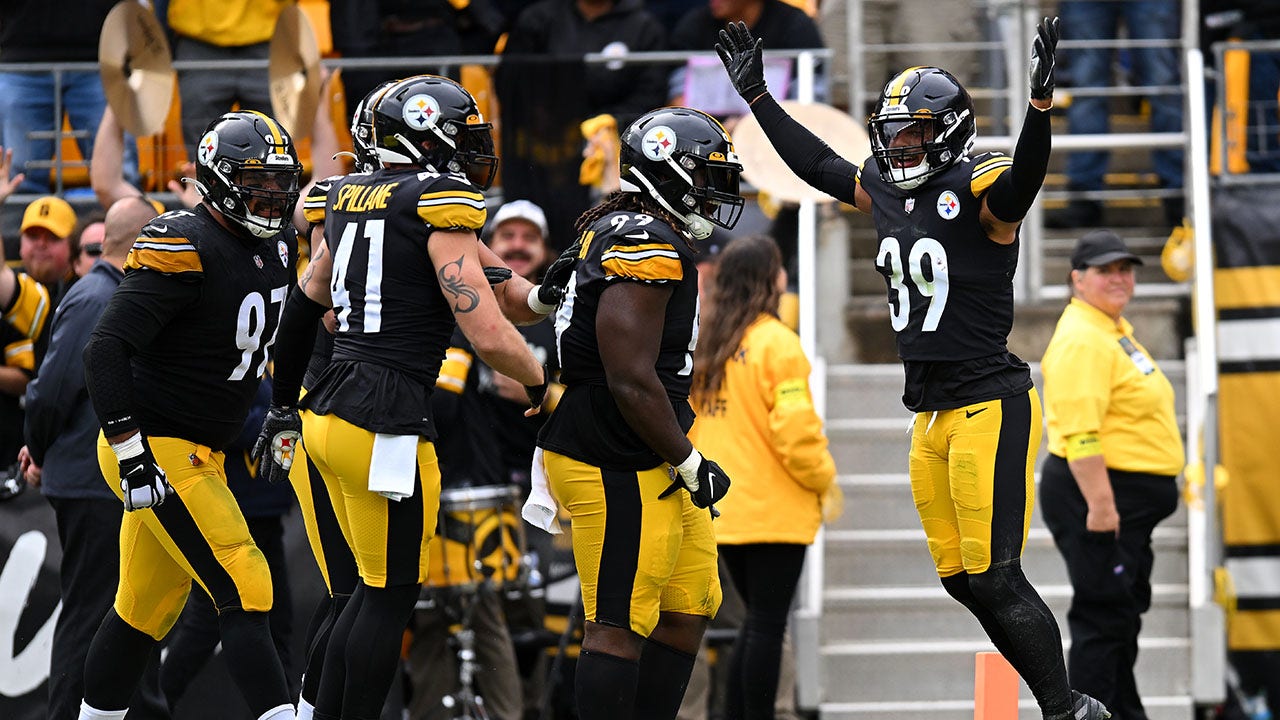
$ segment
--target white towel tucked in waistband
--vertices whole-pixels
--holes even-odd
[[[551,492],[546,474],[543,448],[535,448],[531,470],[531,489],[529,497],[522,507],[521,515],[527,522],[551,534],[561,534],[562,530],[558,520],[559,506]]]
[[[376,492],[394,501],[413,496],[417,469],[417,445],[420,438],[416,435],[395,435],[379,433],[375,435],[370,466],[368,487],[370,491]]]

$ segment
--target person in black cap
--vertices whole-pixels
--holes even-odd
[[[1133,674],[1142,615],[1151,606],[1152,534],[1156,525],[1175,511],[1178,493],[1176,478],[1184,463],[1183,443],[1176,420],[1173,388],[1148,351],[1134,338],[1133,328],[1121,314],[1135,292],[1134,266],[1143,262],[1110,230],[1095,230],[1080,238],[1071,256],[1071,296],[1041,361],[1049,453],[1042,466],[1042,514],[1067,565],[1074,593],[1067,620],[1072,640],[1067,664],[1071,686],[1100,700],[1122,720],[1147,720]]]

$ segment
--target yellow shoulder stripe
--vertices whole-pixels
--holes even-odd
[[[419,199],[417,209],[419,217],[429,226],[441,228],[468,228],[478,231],[482,229],[487,219],[487,210],[482,193],[457,189],[423,193]]]
[[[50,296],[46,287],[25,273],[17,273],[17,293],[12,306],[3,318],[27,338],[38,339],[45,327],[50,305]]]
[[[971,181],[971,192],[975,198],[987,191],[994,182],[1005,172],[1012,167],[1012,159],[1004,155],[979,164],[972,174]]]
[[[35,368],[34,351],[34,346],[31,339],[25,338],[9,344],[5,348],[5,366],[14,367],[33,372]]]
[[[311,224],[320,224],[325,220],[327,208],[327,194],[309,194],[305,199],[303,205],[304,217],[307,222]]]
[[[126,260],[125,269],[146,268],[166,273],[203,272],[202,264],[199,253],[191,243],[183,238],[168,238],[156,239],[143,237],[136,241]]]
[[[654,281],[679,280],[683,279],[683,265],[676,249],[667,243],[638,245],[615,245],[607,249],[602,255],[602,267],[606,275],[641,280]]]
[[[464,392],[467,376],[472,364],[472,354],[461,348],[451,347],[447,349],[436,383],[436,387],[453,393],[460,394]]]

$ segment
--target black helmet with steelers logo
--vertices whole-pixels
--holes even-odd
[[[714,225],[730,230],[736,223],[745,204],[740,192],[741,164],[734,150],[731,138],[719,122],[701,111],[680,107],[667,107],[649,112],[632,123],[621,136],[621,187],[623,191],[647,194],[667,211],[682,221],[690,235],[700,240],[710,237]]]
[[[451,79],[433,75],[420,75],[401,80],[382,92],[372,104],[372,148],[381,164],[406,164],[439,173],[463,174],[477,188],[488,189],[493,181],[498,164],[491,133],[491,124],[485,121],[474,99],[466,89]]]
[[[196,182],[205,199],[219,211],[256,237],[266,238],[278,234],[290,221],[298,198],[302,167],[290,136],[280,124],[262,112],[228,112],[210,123],[197,147]]]

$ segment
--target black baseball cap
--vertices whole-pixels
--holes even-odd
[[[1102,266],[1118,260],[1128,260],[1137,265],[1143,265],[1142,259],[1130,251],[1121,237],[1109,230],[1094,230],[1079,238],[1070,258],[1072,269],[1082,269],[1093,266]]]

